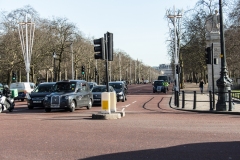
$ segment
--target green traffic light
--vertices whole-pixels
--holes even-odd
[[[84,74],[84,72],[81,73]]]

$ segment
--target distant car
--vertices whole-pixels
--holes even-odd
[[[154,80],[153,87],[153,93],[158,92],[164,92],[165,94],[166,90],[165,92],[165,87],[163,86],[163,82],[165,81],[162,80],[156,80],[155,82]]]
[[[14,98],[14,100],[18,100],[25,101],[23,100],[27,98],[26,95],[27,93],[31,93],[36,87],[36,85],[34,83],[30,82],[17,82],[15,83],[11,83],[10,85],[10,89],[17,89],[18,91],[18,96]]]
[[[52,109],[64,109],[67,111],[73,112],[78,108],[87,107],[85,108],[90,109],[92,107],[93,97],[89,85],[86,81],[82,80],[63,80],[65,81],[60,81],[55,83],[53,91],[50,95],[46,95],[44,99],[44,103],[45,111],[50,113]]]
[[[103,92],[107,92],[107,90],[106,85],[99,85],[97,86],[96,86],[92,88],[93,100],[93,104],[101,104],[101,95]],[[112,86],[109,86],[109,92],[116,92]]]
[[[90,87],[91,90],[93,87],[99,85],[95,82],[88,82],[88,83]]]
[[[120,99],[123,103],[124,102],[127,100],[127,96],[126,92],[127,90],[125,84],[122,82],[109,82],[109,86],[112,86],[116,92],[117,96],[117,100],[119,103]]]
[[[145,84],[149,83],[149,80],[144,80],[144,84]]]
[[[57,82],[43,82],[45,83],[40,83],[31,93],[27,93],[27,101],[28,107],[29,109],[33,109],[35,107],[44,107],[43,101],[44,101],[45,96],[51,94],[52,91],[53,93],[53,88],[56,83]]]

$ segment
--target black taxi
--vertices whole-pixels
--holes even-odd
[[[82,80],[66,80],[62,81],[59,81],[55,84],[53,89],[53,93],[50,94],[45,96],[44,101],[45,112],[49,112],[53,109],[64,109],[68,111],[73,112],[76,108],[80,108],[85,107],[89,110],[92,106],[93,100],[93,96],[88,83],[86,81]]]

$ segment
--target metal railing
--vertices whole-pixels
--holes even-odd
[[[186,99],[185,96],[185,91],[182,91],[182,96],[181,100],[182,102],[182,106],[183,110],[185,108],[185,104],[187,101],[191,101],[193,105],[193,109],[196,109],[197,105],[196,106],[197,102],[208,102],[209,104],[209,110],[212,111],[215,109],[215,97],[213,96],[217,96],[219,92],[214,92],[215,94],[213,95],[212,91],[209,91],[209,100],[197,100],[197,95],[196,91],[192,91],[194,92],[190,94],[193,94],[193,99]],[[228,104],[228,111],[232,111],[233,103],[236,102],[240,102],[240,92],[233,92],[230,90],[227,92],[222,92],[228,94],[228,101],[226,101]],[[179,95],[180,97],[180,93],[178,91],[174,91],[174,105],[177,107],[179,107],[180,100]],[[236,100],[232,98],[237,98],[237,100]]]

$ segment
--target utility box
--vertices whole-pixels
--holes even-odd
[[[11,93],[11,98],[14,98],[18,96],[18,90],[16,89],[10,89]]]

